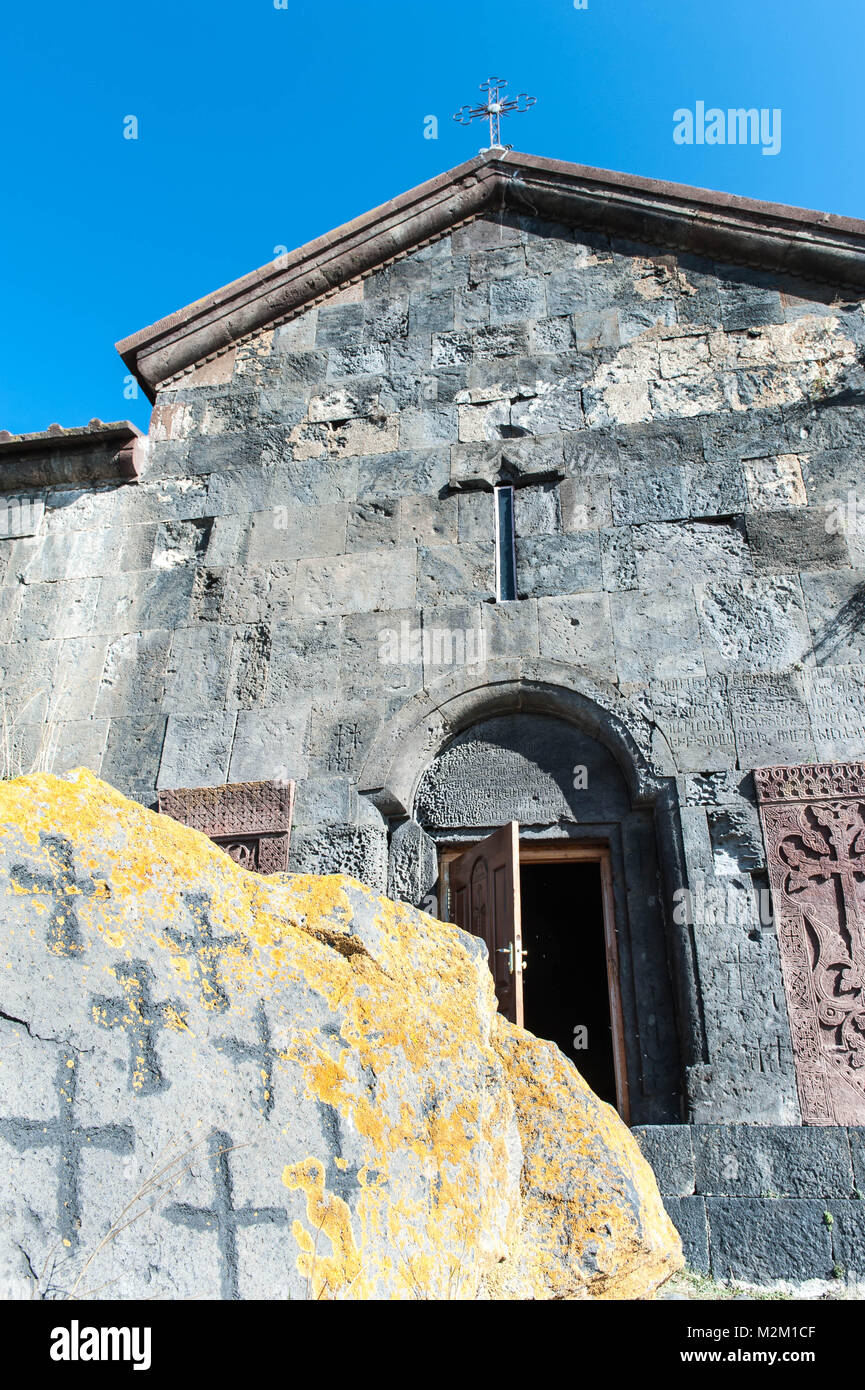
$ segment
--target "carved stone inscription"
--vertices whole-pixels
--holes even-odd
[[[263,874],[287,871],[294,792],[294,781],[245,783],[212,788],[164,790],[159,793],[159,810],[188,826],[201,831],[221,847],[243,868]]]
[[[865,1125],[865,791],[865,763],[832,763],[759,769],[755,772],[790,1020],[802,1117],[807,1124]]]
[[[598,823],[618,820],[631,809],[623,777],[609,750],[574,727],[546,715],[509,715],[489,719],[459,734],[426,770],[416,793],[415,814],[419,823],[426,828],[465,827],[495,827],[515,818],[523,825],[549,825],[561,822]]]

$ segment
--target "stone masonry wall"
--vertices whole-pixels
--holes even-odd
[[[865,1276],[865,1130],[860,1128],[693,1125],[641,1126],[634,1131],[641,1148],[655,1172],[667,1211],[682,1236],[687,1264],[692,1269],[720,1280],[732,1278],[761,1283],[784,1279],[798,1282],[812,1279],[861,1281]]]
[[[410,638],[386,658],[386,636],[426,629],[483,636],[488,663],[556,662],[564,680],[651,729],[660,774],[676,776],[688,877],[746,905],[737,922],[707,913],[694,931],[705,1042],[689,1086],[692,1119],[794,1123],[799,1119],[775,936],[752,911],[765,867],[750,770],[761,764],[865,756],[865,499],[861,494],[863,308],[824,288],[514,217],[476,222],[349,287],[327,303],[200,366],[159,394],[139,484],[48,490],[35,498],[19,537],[0,541],[0,666],[12,770],[85,764],[124,792],[151,805],[157,789],[279,777],[298,779],[293,868],[351,873],[385,888],[388,827],[357,787],[358,771],[377,731],[411,697],[454,677],[454,665]],[[515,481],[519,601],[496,605],[492,481]]]

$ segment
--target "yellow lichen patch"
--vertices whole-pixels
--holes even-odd
[[[365,1287],[354,1287],[358,1282],[362,1267],[361,1258],[352,1233],[350,1209],[342,1199],[326,1190],[324,1167],[320,1160],[311,1157],[301,1162],[285,1166],[281,1181],[291,1190],[302,1190],[306,1196],[306,1210],[311,1232],[296,1221],[292,1230],[300,1247],[297,1263],[299,1271],[310,1282],[313,1298],[334,1297],[351,1293],[356,1297],[364,1297]],[[323,1238],[331,1243],[331,1255],[319,1249]]]

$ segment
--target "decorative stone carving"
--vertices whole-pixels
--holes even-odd
[[[754,773],[763,827],[796,1065],[800,1105],[805,1123],[865,1125],[865,865],[865,763],[833,763],[759,769]]]
[[[287,871],[295,782],[263,782],[190,789],[162,790],[159,794],[159,811],[205,834],[224,849],[236,863],[253,872],[268,874]]]

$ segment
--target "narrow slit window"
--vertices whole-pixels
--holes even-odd
[[[516,600],[516,562],[514,532],[514,490],[511,485],[495,487],[496,535],[496,592],[497,600]]]

